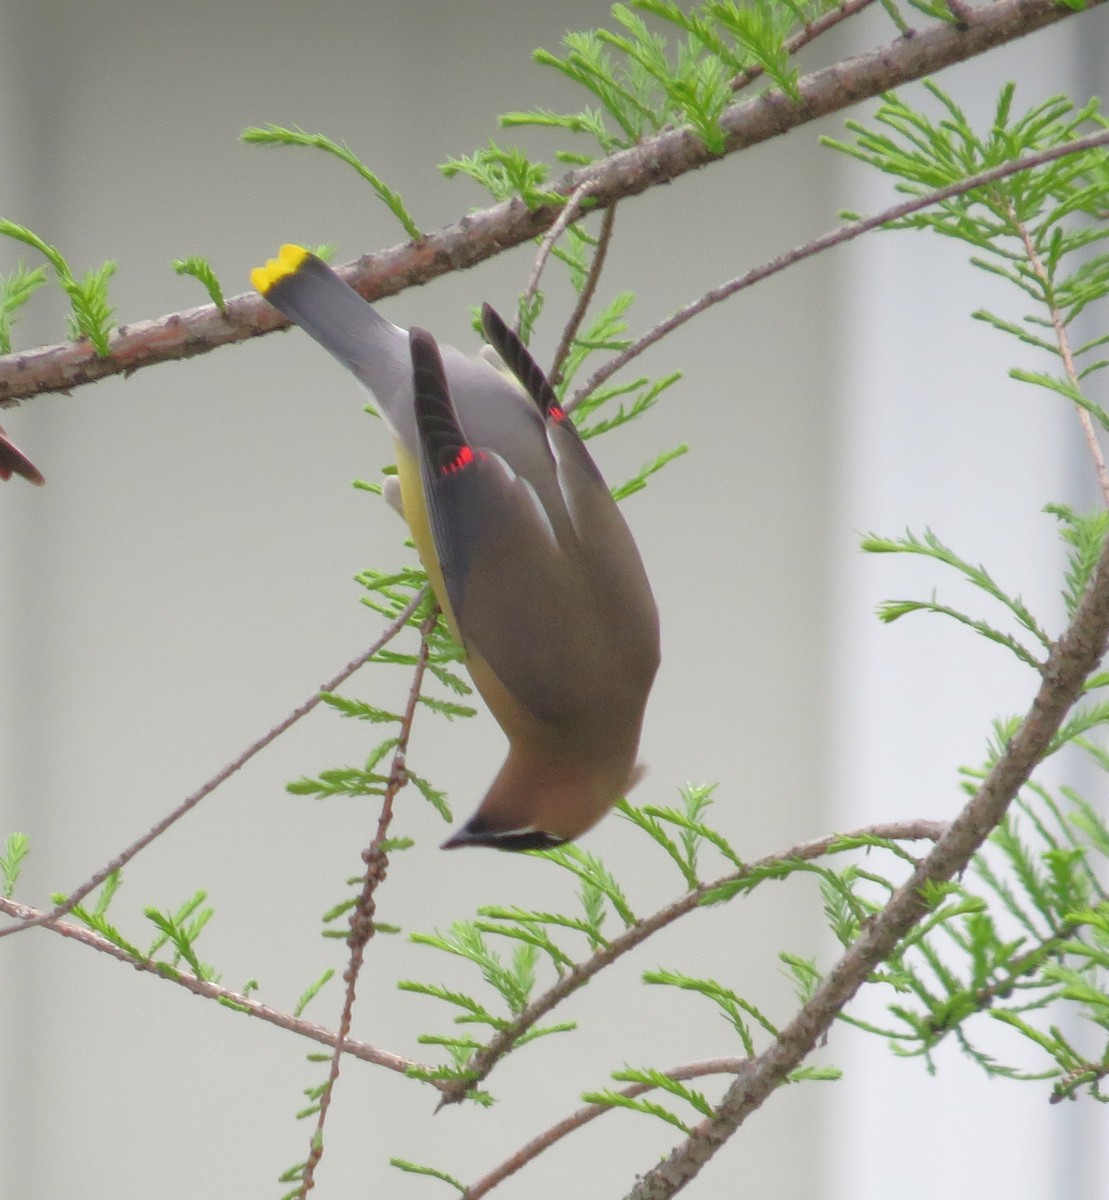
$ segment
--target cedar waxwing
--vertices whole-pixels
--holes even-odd
[[[489,306],[482,308],[486,337],[519,382],[484,358],[469,358],[417,328],[407,332],[387,321],[323,262],[299,246],[284,246],[277,258],[251,273],[255,289],[352,371],[373,395],[396,441],[399,495],[385,495],[404,515],[448,625],[463,648],[473,681],[509,740],[508,757],[474,816],[444,843],[444,849],[471,844],[518,850],[552,847],[575,838],[593,826],[641,776],[636,757],[647,697],[659,664],[659,619],[649,583],[628,527],[586,448],[527,349]]]
[[[0,480],[8,480],[13,473],[20,475],[36,485],[44,484],[45,478],[23,453],[14,445],[6,435],[4,429],[0,425]]]

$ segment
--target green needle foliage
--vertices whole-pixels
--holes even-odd
[[[850,1008],[838,1018],[889,1041],[895,1053],[936,1067],[937,1048],[951,1041],[990,1076],[1046,1082],[1053,1101],[1085,1095],[1104,1101],[1109,1065],[1109,831],[1103,814],[1073,788],[1032,778],[965,877],[924,889],[929,913],[870,976],[868,988],[886,1002],[880,1019],[864,1019]],[[417,1038],[439,1061],[408,1066],[408,1076],[450,1098],[492,1104],[483,1082],[503,1058],[552,1033],[573,1033],[577,1023],[548,1018],[561,1002],[658,931],[694,912],[721,922],[758,887],[810,878],[836,947],[851,948],[905,879],[917,860],[899,841],[871,834],[831,839],[819,854],[806,847],[751,865],[709,821],[713,785],[686,785],[671,805],[617,805],[632,840],[629,857],[647,856],[673,888],[671,903],[656,911],[602,859],[573,845],[534,854],[536,869],[559,871],[568,899],[539,908],[513,901],[487,905],[443,931],[408,935],[451,979],[407,979],[397,985],[446,1024]],[[583,90],[581,111],[508,113],[501,126],[555,128],[580,137],[555,159],[576,165],[632,146],[664,129],[684,125],[715,154],[727,147],[723,116],[738,94],[755,83],[798,98],[794,50],[837,5],[830,0],[708,0],[685,8],[673,0],[632,0],[612,7],[613,28],[566,34],[560,54],[539,49],[534,58]],[[931,232],[966,243],[972,265],[1012,284],[1016,312],[973,315],[1046,360],[1043,369],[1014,368],[1010,375],[1070,401],[1105,430],[1109,415],[1084,386],[1107,362],[1097,356],[1109,330],[1085,328],[1103,317],[1109,279],[1105,220],[1109,156],[1097,149],[1056,160],[891,223],[889,229]],[[1078,107],[1058,96],[1018,113],[1013,85],[1002,89],[988,130],[977,132],[954,98],[928,82],[930,112],[888,94],[869,124],[847,122],[854,141],[828,143],[888,175],[901,193],[918,196],[988,168],[1069,143],[1105,123],[1094,102]],[[944,617],[1015,656],[1036,685],[1059,631],[990,573],[928,531],[864,538],[866,552],[924,558],[980,597],[985,617],[932,597],[886,601],[877,614],[887,624],[918,612]],[[605,247],[587,196],[551,253],[588,311],[573,330],[553,378],[563,399],[594,359],[626,350],[632,294],[593,295]],[[71,916],[134,961],[174,978],[218,979],[197,943],[213,912],[201,890],[174,911],[145,907],[155,937],[144,951],[109,916],[122,882],[118,871]],[[327,692],[324,707],[375,732],[357,764],[322,769],[287,785],[294,796],[362,801],[386,795],[404,723],[398,702]],[[679,963],[640,971],[644,987],[676,989],[719,1016],[735,1060],[754,1058],[772,1045],[796,1010],[744,994],[723,980],[692,974]],[[585,1102],[635,1111],[685,1131],[716,1111],[706,1094],[653,1064],[610,1071],[621,1087],[585,1091]],[[445,177],[466,176],[499,201],[518,198],[530,207],[565,204],[550,165],[492,141],[439,167]],[[0,233],[43,253],[71,302],[73,331],[106,355],[113,313],[107,298],[110,261],[78,280],[60,251],[23,226],[0,220]],[[1062,545],[1061,597],[1069,619],[1081,603],[1109,528],[1109,514],[1049,504]],[[459,648],[441,618],[427,635],[426,676],[414,702],[420,714],[454,721],[475,715]],[[680,377],[607,384],[587,395],[572,414],[584,438],[604,435],[646,415]],[[1079,754],[1108,772],[1109,671],[1087,679],[1085,698],[1063,724],[1051,748],[1065,766]],[[423,235],[399,195],[345,145],[321,134],[270,125],[243,131],[246,143],[318,149],[352,167],[415,240]],[[386,624],[396,622],[428,581],[412,564],[360,572],[361,602]],[[0,353],[10,350],[12,321],[47,277],[20,265],[0,282]],[[401,637],[372,655],[374,668],[400,667],[408,680],[419,659],[415,637],[433,611],[430,596],[407,619]],[[982,763],[962,770],[954,785],[973,794],[1016,731],[1018,719],[1003,715],[984,736]],[[812,998],[832,962],[790,950],[778,956],[800,1005]],[[344,941],[365,880],[356,874],[323,917],[324,937]],[[12,834],[0,859],[3,895],[13,895],[29,845]],[[521,336],[529,342],[545,314],[545,293],[535,288],[518,300]],[[405,762],[405,778],[446,822],[452,819],[446,794]],[[175,260],[174,270],[198,279],[222,309],[223,291],[205,259]],[[626,497],[687,448],[659,452],[613,495]],[[467,1190],[448,1172],[394,1157],[393,1166]],[[305,988],[293,1011],[299,1017],[335,974],[328,966]],[[836,1079],[835,1067],[809,1064],[792,1072],[790,1082]],[[309,1085],[299,1118],[316,1117],[329,1084]],[[910,6],[944,22],[956,19],[940,0],[910,0]],[[413,845],[396,831],[378,846],[389,857]],[[999,1052],[990,1035],[999,1026],[1018,1037]],[[282,1183],[301,1184],[306,1163],[284,1172]],[[908,25],[892,0],[882,4],[899,29]],[[331,1064],[331,1054],[312,1052],[310,1062]]]
[[[348,164],[369,184],[379,198],[400,222],[409,238],[418,242],[423,235],[408,211],[399,193],[390,187],[355,155],[349,147],[322,134],[312,134],[298,128],[288,128],[272,124],[262,127],[250,127],[242,131],[241,140],[245,143],[266,147],[299,146],[318,149]]]
[[[713,153],[722,153],[726,140],[719,121],[739,86],[760,78],[796,100],[798,71],[790,59],[789,37],[835,6],[830,3],[786,4],[763,0],[744,6],[729,0],[712,0],[686,9],[671,0],[632,0],[631,5],[615,4],[610,12],[619,30],[602,29],[565,35],[562,56],[543,50],[535,51],[535,62],[555,69],[590,94],[600,106],[565,115],[544,110],[506,114],[500,121],[506,127],[532,126],[557,128],[589,137],[604,156],[631,146],[648,136],[674,125],[688,125]],[[562,150],[556,157],[567,163],[589,162],[591,155]],[[653,17],[666,32],[656,34],[638,12]]]
[[[39,267],[29,270],[20,261],[11,274],[0,274],[0,353],[7,354],[12,351],[11,331],[18,312],[28,301],[36,290],[46,282],[47,278],[45,268]]]
[[[971,191],[886,226],[930,230],[969,245],[972,265],[1011,282],[1032,310],[1010,319],[981,308],[974,316],[1035,350],[1048,353],[1058,365],[1055,370],[1035,371],[1013,367],[1011,377],[1055,392],[1090,413],[1103,428],[1109,429],[1109,415],[1079,385],[1106,365],[1106,360],[1090,356],[1109,340],[1109,330],[1071,346],[1068,331],[1090,304],[1104,299],[1109,285],[1109,254],[1099,249],[1109,235],[1104,220],[1105,198],[1109,184],[1109,151],[1095,147]],[[898,191],[917,196],[1029,154],[1063,145],[1106,126],[1095,99],[1078,108],[1064,97],[1055,96],[1021,113],[1014,113],[1015,84],[1003,87],[988,134],[977,133],[958,104],[933,82],[924,85],[941,108],[938,119],[910,106],[895,94],[887,95],[874,117],[878,129],[851,120],[845,124],[857,137],[852,144],[825,139],[825,143],[873,166],[897,180]]]
[[[690,1105],[698,1116],[709,1117],[713,1116],[713,1107],[702,1093],[695,1090],[657,1070],[626,1068],[612,1073],[613,1079],[662,1090]],[[582,1101],[609,1107],[621,1107],[656,1117],[677,1128],[687,1135],[691,1132],[690,1126],[665,1106],[641,1096],[632,1096],[607,1089],[582,1094]]]
[[[109,917],[109,910],[119,894],[123,881],[121,872],[117,870],[109,875],[100,889],[92,906],[78,905],[72,909],[72,917],[127,955],[137,964],[155,967],[162,974],[175,979],[179,975],[183,964],[196,979],[209,982],[218,982],[219,976],[212,967],[200,960],[195,944],[215,911],[206,904],[207,894],[200,890],[171,913],[151,906],[144,908],[144,915],[158,932],[145,951],[126,937]],[[56,893],[52,898],[55,904],[64,903],[66,896]]]
[[[209,262],[201,256],[191,256],[184,259],[174,259],[170,265],[178,275],[189,276],[197,279],[205,288],[212,301],[221,311],[227,308],[222,288]]]
[[[44,255],[54,270],[57,281],[70,299],[70,332],[72,337],[87,337],[100,356],[109,355],[108,340],[112,329],[114,309],[108,302],[108,281],[115,271],[116,263],[108,261],[86,273],[82,280],[76,279],[67,260],[58,248],[50,244],[26,227],[11,221],[0,219],[0,234],[30,246]],[[39,285],[33,278],[29,279],[17,270],[16,296],[21,296],[15,307],[21,305]],[[4,304],[7,314],[15,310]]]
[[[1072,788],[1064,786],[1055,793],[1034,779],[974,864],[975,879],[932,889],[933,911],[874,978],[894,991],[888,1026],[863,1026],[889,1037],[896,1053],[922,1057],[934,1069],[933,1051],[948,1036],[991,1076],[1053,1080],[1053,1100],[1083,1091],[1099,1100],[1109,1065],[1105,928],[1109,905],[1102,883],[1109,838],[1102,816]],[[1109,339],[1104,329],[1076,346],[1070,336],[1079,315],[1103,314],[1109,279],[1104,210],[1109,161],[1104,151],[1092,149],[982,187],[897,222],[890,227],[929,230],[967,243],[973,265],[1012,283],[1026,311],[1015,320],[982,310],[973,315],[1055,361],[1056,371],[1012,370],[1011,376],[1063,396],[1108,429],[1105,411],[1082,389],[1086,379],[1106,364],[1090,355]],[[1078,108],[1058,96],[1017,114],[1012,85],[1002,88],[989,132],[978,134],[954,99],[928,82],[941,113],[937,119],[890,95],[875,114],[876,128],[849,121],[855,144],[831,144],[894,177],[901,192],[919,194],[1025,155],[1064,144],[1103,124],[1094,102]],[[861,545],[869,552],[923,555],[955,571],[1008,617],[1011,631],[932,599],[888,601],[878,611],[885,622],[919,611],[946,616],[1009,651],[1038,674],[1054,640],[1048,626],[980,566],[971,564],[927,530],[923,538],[867,536]],[[1059,503],[1045,507],[1057,520],[1065,558],[1061,592],[1068,619],[1072,618],[1092,576],[1109,524],[1105,509],[1082,515]],[[891,881],[845,871],[839,892],[825,887],[826,909],[834,931],[846,945],[886,900]],[[1052,745],[1052,754],[1072,747],[1109,769],[1102,742],[1109,704],[1096,695],[1109,681],[1101,672],[1087,680],[1088,702],[1071,712]],[[1021,1033],[1042,1059],[1034,1070],[985,1048],[979,1031],[992,1020]],[[1017,728],[1015,718],[998,719],[984,765],[964,772],[965,788],[973,793]],[[1084,1028],[1083,1046],[1102,1042],[1099,1054],[1080,1053],[1056,1023],[1063,1005]]]
[[[995,831],[989,849],[975,861],[975,879],[935,890],[933,915],[912,933],[874,979],[895,993],[888,1006],[890,1024],[881,1027],[846,1014],[841,1019],[889,1038],[895,1054],[922,1057],[934,1072],[934,1050],[948,1037],[989,1074],[1016,1079],[1053,1081],[1053,1098],[1084,1088],[1096,1099],[1106,1099],[1099,1086],[1109,1070],[1109,1025],[1106,1021],[1106,929],[1109,918],[1109,900],[1101,883],[1109,841],[1103,819],[1070,788],[1058,796],[1034,783],[1021,796],[1016,810]],[[1032,1070],[1017,1061],[1005,1062],[982,1045],[992,1021],[1021,1031],[1046,1060]],[[1072,1011],[1072,1019],[1101,1035],[1102,1052],[1093,1059],[1080,1055],[1056,1027],[1061,1004]],[[882,900],[852,881],[853,894],[867,916],[879,909]],[[967,773],[969,787],[986,773],[984,768]]]
[[[438,168],[447,179],[460,175],[468,176],[485,188],[497,202],[519,196],[531,210],[546,204],[562,204],[562,195],[541,186],[547,182],[549,171],[545,164],[532,163],[521,149],[516,147],[502,148],[491,139],[486,147],[480,148],[472,154],[449,159]]]
[[[1068,548],[1062,593],[1068,618],[1073,618],[1079,603],[1092,578],[1097,556],[1109,529],[1109,511],[1099,510],[1089,514],[1077,514],[1068,506],[1060,504],[1047,504],[1044,511],[1058,518],[1060,536]],[[1100,685],[1100,677],[1088,681],[1088,685]]]
[[[691,977],[680,972],[669,970],[644,971],[643,983],[675,987],[704,996],[716,1005],[721,1014],[736,1032],[747,1055],[752,1057],[756,1052],[755,1043],[748,1021],[752,1020],[773,1038],[779,1034],[777,1028],[756,1006],[714,980]]]
[[[171,966],[175,968],[183,961],[197,979],[209,981],[218,981],[218,977],[209,966],[200,961],[195,950],[195,942],[213,914],[211,907],[204,907],[207,893],[199,892],[173,913],[164,913],[150,906],[144,910],[146,916],[162,934],[151,946],[148,957],[153,958],[165,948],[172,948]]]
[[[1038,643],[1041,655],[1049,652],[1052,644],[1050,637],[1039,625],[1018,596],[1010,596],[998,586],[983,567],[972,565],[942,543],[932,531],[926,530],[923,538],[918,538],[909,531],[904,538],[891,539],[872,534],[865,537],[861,543],[862,549],[871,553],[905,553],[929,557],[954,568],[973,586],[1005,607],[1021,629],[1033,636]],[[933,600],[907,600],[887,601],[879,606],[878,615],[883,622],[890,623],[910,613],[929,612],[950,617],[971,628],[986,638],[1007,648],[1027,665],[1039,670],[1042,663],[1035,653],[1015,637],[996,628],[987,622],[973,619],[951,607]]]
[[[406,1173],[422,1175],[437,1179],[448,1184],[460,1193],[464,1193],[467,1188],[458,1180],[444,1172],[395,1157],[389,1160],[392,1166]]]
[[[930,912],[871,978],[871,986],[889,992],[885,1022],[866,1021],[848,1009],[839,1018],[888,1039],[896,1054],[922,1058],[934,1070],[936,1048],[948,1038],[990,1075],[1051,1082],[1053,1100],[1083,1093],[1104,1100],[1103,1081],[1109,1073],[1109,901],[1102,885],[1109,845],[1105,819],[1070,787],[1054,793],[1033,779],[965,880],[927,888]],[[1086,357],[1109,337],[1102,333],[1073,348],[1065,336],[1075,319],[1109,291],[1109,267],[1098,253],[1107,174],[1103,153],[1091,152],[982,188],[898,224],[961,238],[972,248],[974,264],[1011,281],[1038,309],[1015,322],[986,315],[991,324],[1064,365],[1061,375],[1020,373],[1104,420],[1079,385],[1103,364]],[[687,789],[676,808],[619,806],[623,816],[673,864],[679,885],[701,905],[736,902],[764,883],[802,873],[817,877],[829,930],[842,947],[850,947],[880,911],[916,860],[898,843],[874,836],[837,839],[824,857],[849,857],[845,865],[784,859],[751,869],[705,817],[712,789]],[[551,989],[564,989],[600,959],[614,960],[652,917],[639,918],[618,878],[593,856],[567,846],[541,856],[580,879],[582,913],[534,911],[512,904],[485,908],[470,930],[469,959],[518,1021],[499,1025],[480,995],[422,985],[422,993],[464,1010],[455,1020],[526,1032],[527,1004],[546,1012],[543,993],[513,996],[484,961],[488,934],[499,932],[532,949]],[[888,96],[876,118],[892,135],[852,125],[859,143],[846,149],[895,177],[901,190],[916,194],[1080,135],[1096,117],[1092,104],[1078,110],[1058,99],[1014,116],[1012,88],[1003,90],[990,134],[980,138],[951,99],[930,86],[944,113],[938,122]],[[919,611],[943,616],[1008,651],[1037,676],[1058,635],[985,567],[959,555],[930,530],[897,538],[869,535],[862,544],[868,552],[921,556],[954,573],[999,614],[980,618],[933,598],[887,601],[878,612],[886,623]],[[778,1035],[780,1017],[719,981],[667,966],[643,973],[644,983],[681,988],[711,1002],[732,1028],[744,1056],[754,1056]],[[1071,618],[1090,580],[1109,525],[1105,511],[1084,515],[1055,503],[1046,509],[1057,520],[1063,554],[1062,598]],[[1052,750],[1073,747],[1109,770],[1109,754],[1100,744],[1109,709],[1096,693],[1109,683],[1109,673],[1088,680],[1089,701],[1064,722]],[[624,297],[577,340],[566,367],[571,374],[594,348],[622,349]],[[700,1117],[713,1110],[702,1094],[652,1067],[615,1072],[612,1078],[678,1097]],[[687,1130],[687,1118],[635,1088],[587,1092],[587,1102],[628,1108]],[[640,137],[648,117],[643,56],[618,88],[625,134]],[[571,41],[560,69],[600,77],[613,40]],[[822,970],[812,958],[785,952],[780,957],[803,1004],[818,986]],[[964,787],[973,792],[1016,729],[1014,718],[998,719],[983,766],[963,772]],[[439,1069],[465,1079],[467,1044],[479,1063],[494,1044],[453,1043],[453,1062]],[[1023,1035],[1022,1043],[999,1054],[988,1033],[1000,1024]],[[794,1073],[794,1079],[833,1079],[836,1068],[809,1065]],[[699,858],[709,853],[729,874],[706,881]],[[460,955],[458,926],[453,940],[421,938],[423,945]],[[1060,1009],[1066,1007],[1083,1027],[1081,1035],[1061,1033]],[[588,402],[576,414],[588,431],[594,406]],[[602,96],[613,107],[617,91]]]
[[[2,893],[5,898],[12,898],[19,879],[23,862],[29,853],[30,847],[29,837],[18,833],[11,833],[6,839],[3,853],[0,857],[0,880],[2,880]]]

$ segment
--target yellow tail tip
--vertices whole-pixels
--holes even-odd
[[[265,265],[252,270],[250,276],[251,282],[255,289],[264,296],[285,277],[295,274],[310,253],[302,247],[294,244],[286,244],[281,247],[277,257],[270,259]]]

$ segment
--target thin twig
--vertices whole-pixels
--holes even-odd
[[[504,1162],[470,1186],[462,1194],[461,1200],[477,1200],[553,1145],[598,1117],[615,1110],[615,1105],[589,1104],[579,1109],[527,1143]],[[660,1073],[673,1080],[683,1081],[715,1074],[740,1074],[752,1060],[732,1057],[689,1063]],[[628,1098],[635,1098],[653,1089],[656,1085],[637,1082],[619,1090],[616,1094]]]
[[[840,840],[868,836],[897,840],[937,840],[946,829],[944,823],[928,821],[908,821],[878,824],[849,834],[833,834],[754,861],[716,880],[693,889],[654,914],[635,923],[586,960],[565,971],[551,988],[533,1001],[483,1048],[475,1053],[466,1064],[464,1078],[447,1082],[439,1107],[459,1102],[490,1073],[497,1062],[507,1054],[524,1034],[558,1004],[589,981],[592,977],[666,926],[699,907],[706,895],[716,889],[728,886],[783,862],[806,861],[821,857]]]
[[[776,89],[729,107],[720,118],[726,156],[1075,15],[1072,9],[1053,0],[997,0],[974,10],[964,26],[946,22],[802,77],[796,85],[800,100],[791,100]],[[62,392],[117,374],[127,375],[158,363],[190,357],[289,326],[289,322],[257,295],[245,294],[227,300],[224,310],[210,304],[119,328],[109,340],[109,355],[101,359],[86,339],[0,357],[0,406],[43,393]],[[360,259],[339,272],[367,299],[377,299],[471,266],[542,235],[558,217],[563,203],[529,207],[514,198],[473,214],[430,234],[418,243],[405,243]],[[606,208],[623,197],[637,195],[720,159],[689,128],[678,128],[650,137],[632,147],[569,173],[555,188],[568,196],[588,181],[597,208]],[[1090,0],[1088,9],[1106,1]]]
[[[548,378],[552,386],[556,388],[562,377],[562,367],[595,293],[613,235],[617,204],[613,203],[605,210],[600,230],[587,277],[574,309],[566,323],[554,356]]]
[[[521,326],[521,313],[528,310],[538,291],[542,273],[557,241],[568,226],[581,215],[582,202],[592,189],[592,183],[587,180],[575,189],[568,198],[558,217],[550,227],[541,242],[515,318],[512,324],[513,331],[519,334]]]
[[[1018,219],[1014,209],[1010,203],[1009,216],[1020,237],[1030,264],[1043,289],[1044,297],[1049,309],[1058,346],[1069,382],[1076,392],[1081,392],[1081,385],[1062,314],[1054,300],[1054,293],[1047,271],[1023,222]],[[1076,404],[1076,410],[1088,448],[1094,463],[1100,489],[1105,503],[1109,507],[1109,475],[1091,415],[1087,409]]]
[[[21,928],[37,925],[110,956],[127,965],[182,987],[195,994],[221,1002],[228,1007],[333,1048],[339,1045],[339,1034],[258,1002],[243,994],[178,970],[168,971],[165,963],[134,955],[96,932],[19,902],[0,896],[0,912],[19,920]],[[946,826],[936,822],[916,821],[870,826],[847,835],[834,835],[798,846],[750,865],[747,871],[785,861],[818,857],[842,837],[853,838],[868,836],[901,840],[938,839]],[[400,1073],[407,1073],[412,1067],[430,1076],[431,1068],[361,1042],[343,1037],[343,1053]],[[663,911],[670,916],[657,924],[658,929],[697,905],[691,893]],[[456,1085],[451,1081],[427,1080],[441,1092],[453,1094]],[[403,760],[395,757],[391,777],[399,778],[404,769]],[[734,881],[739,875],[733,874],[711,886]],[[542,1014],[537,1012],[529,1025]]]
[[[375,933],[376,891],[386,878],[389,858],[384,847],[393,815],[395,796],[407,784],[406,753],[429,656],[428,638],[438,618],[438,608],[434,608],[421,626],[421,641],[405,711],[402,717],[375,834],[371,843],[363,855],[366,871],[361,894],[350,919],[348,942],[350,957],[344,976],[346,990],[327,1080],[320,1097],[316,1126],[310,1144],[309,1154],[302,1171],[299,1197],[304,1200],[314,1185],[314,1172],[324,1152],[324,1130],[352,1022],[358,980],[364,961],[366,946]]]
[[[877,965],[887,959],[908,932],[929,913],[928,885],[948,880],[966,868],[1039,763],[1050,753],[1052,742],[1068,712],[1082,694],[1086,679],[1099,665],[1109,640],[1109,541],[1104,540],[1093,577],[1068,628],[1056,642],[1044,667],[1042,682],[1021,725],[974,794],[935,845],[822,980],[810,999],[742,1076],[731,1084],[712,1118],[705,1121],[662,1162],[642,1176],[628,1194],[627,1200],[667,1200],[694,1178],[715,1153],[824,1038],[835,1019],[869,977]]]
[[[1066,1099],[1075,1099],[1074,1093],[1080,1085],[1093,1085],[1102,1079],[1109,1078],[1109,1063],[1104,1058],[1099,1062],[1082,1062],[1055,1082],[1048,1102],[1054,1106]],[[1094,1094],[1098,1094],[1095,1087]]]
[[[564,407],[570,412],[603,383],[628,363],[677,328],[714,305],[800,262],[889,223],[987,184],[1064,157],[1109,143],[1109,131],[1103,130],[1087,136],[978,173],[965,179],[886,209],[876,215],[850,222],[771,259],[741,276],[711,290],[661,322],[597,370]]]
[[[354,659],[279,723],[250,745],[220,771],[184,800],[145,834],[130,845],[52,910],[33,919],[0,930],[0,937],[60,918],[69,912],[114,872],[120,869],[293,725],[321,703],[323,693],[333,691],[385,646],[403,629],[422,603],[427,591],[426,585],[367,650]]]
[[[261,1003],[244,994],[182,971],[169,969],[168,964],[149,958],[138,957],[94,931],[13,900],[0,897],[0,911],[29,925],[35,924],[111,957],[130,967],[181,987],[194,994],[221,1003],[230,1010],[239,1012],[326,1046],[334,1047],[338,1039],[336,1034],[321,1026]],[[422,1072],[430,1072],[431,1068],[360,1041],[346,1040],[343,1053],[405,1075],[414,1068]],[[437,1081],[430,1080],[434,1087],[442,1087]]]

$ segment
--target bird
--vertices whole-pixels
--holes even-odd
[[[2,426],[0,426],[0,480],[9,480],[14,473],[20,475],[34,484],[40,486],[45,483],[45,478],[23,452],[19,450],[7,436]]]
[[[319,258],[299,246],[288,245],[250,276],[254,289],[350,370],[372,395],[395,440],[397,474],[385,497],[405,518],[448,627],[462,647],[470,677],[509,741],[506,759],[474,814],[441,845],[446,849],[475,845],[515,851],[550,849],[575,839],[593,827],[644,774],[637,757],[647,700],[660,662],[659,616],[650,584],[634,539],[606,483],[543,372],[520,339],[488,303],[481,310],[487,345],[481,356],[469,357],[417,327],[407,331],[391,323]]]

